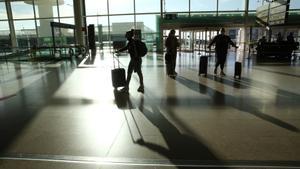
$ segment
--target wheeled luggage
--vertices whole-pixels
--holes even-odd
[[[201,76],[199,75],[204,75],[206,78],[207,74],[208,61],[208,57],[206,56],[201,56],[200,58],[199,71],[198,75]]]
[[[241,74],[242,66],[241,62],[235,62],[234,74],[234,78],[239,77],[237,78],[241,79]]]
[[[114,88],[116,88],[121,87],[126,85],[126,77],[125,70],[124,68],[120,68],[119,61],[117,57],[118,67],[119,68],[115,68],[115,59],[116,59],[114,55],[113,54],[114,69],[111,70],[112,80],[112,84]]]

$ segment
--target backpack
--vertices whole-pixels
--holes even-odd
[[[138,56],[142,57],[146,55],[148,50],[145,43],[140,40],[135,40],[136,49],[137,49]]]

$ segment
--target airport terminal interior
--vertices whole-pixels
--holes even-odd
[[[50,0],[0,0],[0,169],[185,169],[196,168],[259,169],[280,168],[285,169],[300,168],[300,56],[299,52],[300,32],[300,0],[294,0]],[[123,90],[123,86],[114,87],[112,83],[112,69],[123,68],[127,72],[130,59],[129,51],[115,52],[128,44],[124,33],[134,29],[134,38],[143,41],[147,47],[147,54],[142,57],[142,70],[144,81],[144,92],[137,91],[140,85],[137,73],[132,74],[128,92]],[[229,46],[224,71],[226,75],[220,75],[220,69],[214,73],[217,58],[215,52],[215,45],[208,47],[221,28],[225,28],[225,33],[239,48]],[[165,42],[172,28],[178,41],[176,64],[177,76],[168,76],[167,71]],[[237,63],[241,63],[241,73],[238,73]],[[206,66],[201,62],[201,58],[207,58]],[[203,64],[207,72],[202,74]]]

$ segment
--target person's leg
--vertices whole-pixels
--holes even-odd
[[[217,74],[217,69],[220,64],[220,59],[218,55],[216,53],[216,63],[214,71],[214,74]]]
[[[139,79],[140,85],[138,89],[139,92],[144,92],[144,89],[143,76],[141,68],[142,62],[141,60],[137,62],[136,65],[136,71],[138,75]]]
[[[224,55],[220,58],[220,61],[221,73],[219,73],[223,76],[225,76],[226,75],[223,70],[225,65],[226,59],[226,55]]]
[[[174,55],[173,64],[173,74],[176,75],[177,75],[177,72],[175,71],[176,67],[177,54]]]
[[[140,69],[139,71],[138,69],[137,73],[139,77],[140,85],[138,89],[137,90],[138,92],[142,92],[143,94],[144,90],[144,86],[143,79],[143,75]]]
[[[131,78],[134,68],[133,62],[131,61],[130,60],[128,67],[127,76],[125,89],[123,89],[128,91],[129,89],[129,85]]]

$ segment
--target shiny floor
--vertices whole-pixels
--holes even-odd
[[[198,77],[199,53],[179,53],[177,60],[177,68],[178,76],[174,78],[167,77],[162,54],[150,53],[143,60],[143,70],[145,86],[145,94],[136,91],[139,85],[138,76],[134,73],[130,86],[129,94],[113,90],[111,79],[111,70],[113,66],[112,53],[98,51],[95,57],[84,58],[80,63],[73,60],[50,62],[0,62],[0,168],[5,169],[134,169],[138,168],[147,169],[226,168],[300,168],[300,60],[293,63],[277,64],[256,64],[252,57],[243,59],[241,54],[229,53],[226,69],[226,77],[213,76],[214,57],[209,57],[208,77]],[[243,62],[242,76],[241,80],[233,78],[235,59]],[[126,69],[129,59],[127,54],[119,56],[120,66]]]

